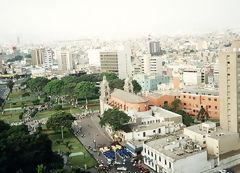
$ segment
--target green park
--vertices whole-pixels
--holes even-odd
[[[6,129],[0,135],[6,135],[13,132],[12,136],[16,135],[16,146],[20,141],[17,140],[20,133],[27,138],[31,136],[36,143],[39,143],[38,138],[42,135],[46,143],[41,145],[46,145],[46,148],[35,149],[38,150],[52,150],[48,154],[42,156],[43,162],[33,158],[32,166],[20,167],[16,166],[14,170],[13,169],[10,164],[0,168],[0,172],[15,171],[20,169],[29,170],[36,172],[36,168],[43,171],[48,169],[48,172],[56,172],[63,168],[64,163],[64,172],[77,172],[77,168],[92,168],[97,165],[96,161],[81,143],[77,137],[71,132],[71,125],[77,115],[85,111],[87,107],[88,111],[99,110],[99,83],[105,74],[111,89],[117,88],[122,89],[124,84],[124,80],[119,79],[114,73],[105,73],[103,74],[95,74],[76,76],[66,76],[60,79],[55,78],[49,79],[43,77],[31,78],[26,78],[19,87],[12,88],[10,93],[2,106],[2,110],[0,118],[0,128]],[[41,125],[37,132],[32,135],[27,136],[25,127],[19,126],[13,126],[9,127],[7,124],[22,122],[26,117],[26,115],[30,116],[32,120],[46,120],[46,124]],[[63,156],[62,160],[58,158],[53,158],[53,165],[50,165],[44,162],[45,157],[55,157],[54,153],[57,153]],[[15,161],[6,153],[5,158],[9,164],[10,163]],[[138,92],[141,88],[138,83],[134,81],[135,90]],[[28,153],[29,148],[24,147],[22,152]],[[18,151],[13,150],[13,154],[19,154]],[[7,139],[8,140],[3,142],[12,142],[11,139]],[[16,131],[16,128],[20,128],[21,132]],[[51,141],[51,146],[47,145],[49,141]],[[6,140],[1,138],[0,139],[0,146],[1,144],[1,140]],[[23,159],[24,155],[18,159]],[[32,149],[31,143],[29,146]],[[35,146],[34,141],[32,145]],[[30,159],[28,163],[32,162]]]

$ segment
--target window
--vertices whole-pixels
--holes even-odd
[[[215,101],[217,101],[216,97],[214,100]]]
[[[159,135],[161,133],[161,129],[159,127],[158,131]]]
[[[186,105],[186,103],[183,104]]]
[[[153,157],[153,152],[151,152],[151,156]]]
[[[169,168],[171,168],[171,162],[169,162]]]
[[[185,94],[183,97],[186,98]]]
[[[193,97],[193,100],[195,100],[195,97]]]
[[[211,98],[208,98],[209,101],[211,101]]]
[[[159,160],[161,163],[161,157],[159,155]]]
[[[165,165],[167,165],[167,162],[165,158]]]
[[[217,106],[215,106],[215,109],[217,109]]]

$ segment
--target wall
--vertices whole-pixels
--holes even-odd
[[[135,109],[135,110],[140,112],[145,111],[147,111],[149,109],[148,106],[148,101],[140,103],[131,103],[125,102],[117,98],[111,97],[110,101],[109,99],[109,104],[113,107],[120,108],[118,109],[123,110],[125,111],[129,109]]]

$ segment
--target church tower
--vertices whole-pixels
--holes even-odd
[[[110,89],[109,84],[106,78],[106,76],[103,76],[103,80],[100,84],[100,107],[101,115],[105,110],[105,108],[108,103],[108,99],[110,98]]]
[[[131,93],[133,93],[133,88],[132,79],[128,77],[125,79],[124,87],[124,91]]]

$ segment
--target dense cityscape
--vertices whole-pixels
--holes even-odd
[[[36,40],[28,37],[24,34],[13,33],[10,40],[6,31],[0,29],[0,104],[1,108],[0,121],[0,173],[113,173],[117,172],[138,173],[240,173],[240,167],[240,60],[240,29],[231,27],[227,27],[205,32],[187,32],[179,34],[157,34],[148,29],[142,34],[122,37],[119,30],[119,37],[106,38],[87,35],[81,38],[77,37],[65,38]],[[40,37],[40,31],[36,30],[36,39]],[[108,4],[109,9],[113,4]]]

